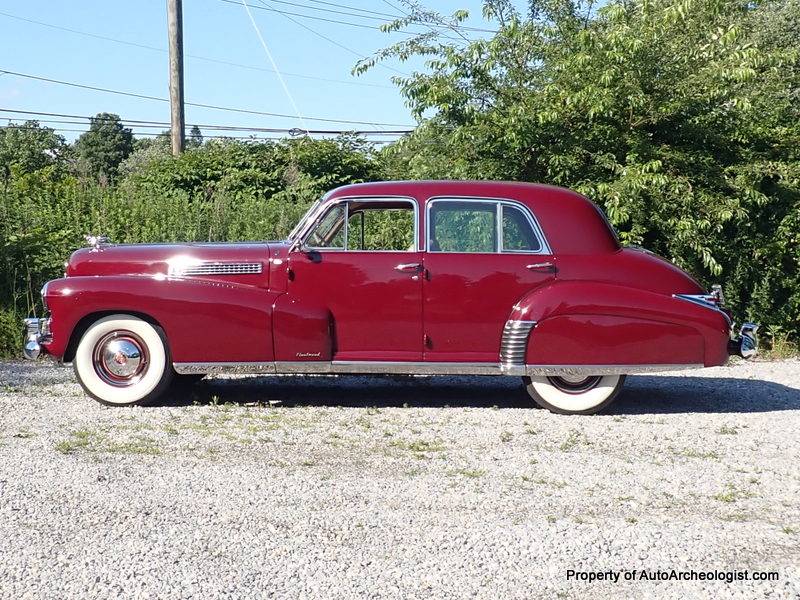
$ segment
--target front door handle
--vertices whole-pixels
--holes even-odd
[[[419,273],[422,269],[422,265],[419,263],[402,263],[395,266],[394,269],[401,272],[406,272]]]
[[[528,269],[533,271],[556,272],[556,267],[554,263],[547,261],[549,262],[543,262],[530,264],[526,265],[527,270]]]

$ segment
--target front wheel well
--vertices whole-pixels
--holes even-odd
[[[105,317],[116,314],[121,314],[133,316],[160,328],[164,331],[160,323],[150,315],[136,311],[124,310],[106,310],[91,313],[86,315],[80,319],[73,329],[62,360],[63,363],[70,363],[74,358],[79,343],[86,330],[95,322]]]

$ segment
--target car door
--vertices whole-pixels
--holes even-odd
[[[416,200],[408,198],[352,198],[334,201],[306,237],[302,247],[290,255],[291,274],[288,291],[298,302],[313,303],[326,307],[330,317],[333,361],[422,361],[422,256],[417,246],[418,213]]]
[[[437,198],[428,201],[426,218],[427,236],[427,251],[424,256],[425,278],[423,289],[424,334],[425,338],[424,360],[432,362],[498,362],[503,328],[516,302],[529,292],[555,278],[555,260],[534,217],[526,206],[512,201],[484,199]]]

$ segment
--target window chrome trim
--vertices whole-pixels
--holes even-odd
[[[427,199],[426,207],[425,242],[422,251],[430,247],[432,225],[430,214],[432,205],[438,202],[463,202],[492,203],[496,205],[496,222],[498,242],[496,251],[490,252],[465,252],[433,251],[435,254],[516,254],[539,255],[553,255],[552,250],[536,217],[528,206],[518,201],[505,198],[500,198],[476,196],[434,196]],[[502,249],[502,205],[506,205],[520,209],[525,216],[540,244],[540,249],[536,251],[507,251]]]
[[[309,248],[317,252],[377,253],[391,253],[406,254],[412,252],[421,252],[419,241],[419,204],[415,198],[410,196],[376,195],[378,196],[347,196],[336,198],[330,201],[322,203],[318,212],[314,217],[313,223],[298,235],[298,239],[305,243],[312,230],[330,210],[341,203],[345,203],[345,233],[344,248],[330,248],[309,246]],[[414,250],[348,250],[347,245],[348,240],[349,202],[358,201],[384,203],[395,203],[399,201],[409,202],[413,210],[413,237]]]

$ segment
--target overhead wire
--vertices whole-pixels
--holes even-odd
[[[346,51],[360,59],[367,59],[368,57],[364,54],[353,49],[322,33],[299,21],[288,14],[281,12],[280,14],[285,18],[318,37],[325,40],[334,45]],[[409,74],[390,66],[381,63],[380,66],[385,69],[392,71],[404,76],[409,76]],[[264,0],[257,0],[262,4],[268,7],[271,6]]]
[[[129,92],[74,82],[60,80],[8,70],[0,67],[0,73],[2,73],[33,80],[84,89],[154,101],[169,102],[166,98],[133,92]],[[185,105],[214,110],[247,114],[268,116],[291,119],[297,119],[296,115],[287,114],[215,105],[204,103],[186,101]],[[386,126],[395,127],[414,127],[410,125],[371,121],[305,116],[304,120],[323,122]]]
[[[100,40],[161,53],[168,53],[167,49],[155,46],[124,40],[49,23],[12,14],[1,10],[0,15],[23,22]],[[283,71],[283,76],[347,85],[351,85],[389,89],[393,89],[393,86],[359,81],[352,81],[322,77],[312,75]],[[187,53],[185,56],[194,60],[251,70],[274,73],[273,69],[251,65],[199,55]]]
[[[308,134],[308,128],[302,115],[291,93],[282,76],[275,60],[250,10],[247,0],[242,0],[245,10],[261,44],[274,69],[286,95],[293,107],[301,124]]]

